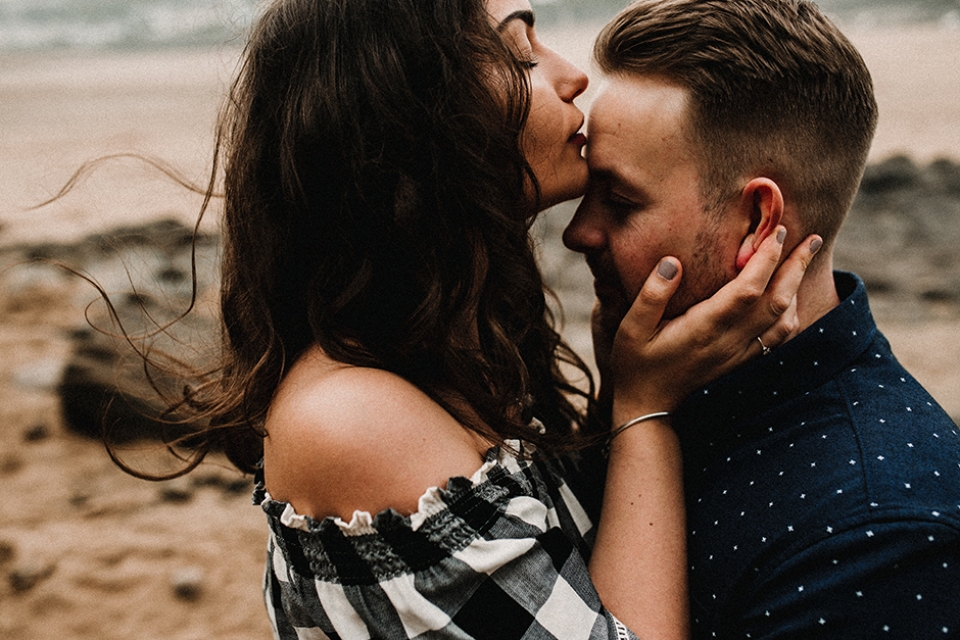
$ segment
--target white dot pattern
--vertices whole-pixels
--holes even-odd
[[[896,360],[873,322],[862,284],[849,274],[837,274],[838,291],[857,289],[811,329],[777,349],[779,362],[758,359],[687,402],[675,419],[689,470],[687,477],[691,598],[694,637],[766,637],[790,630],[799,637],[846,638],[887,634],[898,637],[939,637],[960,626],[960,546],[960,431]]]

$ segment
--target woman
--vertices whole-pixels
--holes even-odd
[[[654,417],[620,435],[611,453],[607,500],[597,533],[604,470],[594,445],[606,437],[593,398],[566,381],[561,362],[590,373],[553,330],[527,228],[538,210],[582,194],[586,183],[581,114],[573,101],[588,85],[585,75],[538,41],[528,0],[274,0],[253,32],[222,126],[220,147],[225,157],[225,204],[222,300],[225,360],[219,380],[188,401],[211,422],[204,442],[223,447],[240,469],[260,471],[256,499],[267,513],[271,532],[265,596],[279,638],[458,637],[633,637],[619,617],[641,636],[685,634],[683,515],[676,441],[664,419]],[[664,340],[657,338],[657,319],[680,280],[679,264],[652,276],[623,328],[612,359],[617,418],[670,410],[690,390],[759,351],[740,349],[761,333],[767,345],[780,342],[791,325],[768,310],[795,291],[808,256],[792,257],[769,292],[759,298],[781,251],[771,240],[732,286]],[[684,336],[717,329],[734,315],[743,329],[717,339],[701,373],[676,377],[666,354],[685,354]],[[626,589],[612,613],[603,608],[592,580]],[[634,530],[637,516],[656,524],[650,532]],[[699,363],[684,355],[676,372]],[[643,368],[646,355],[659,363],[656,371]]]

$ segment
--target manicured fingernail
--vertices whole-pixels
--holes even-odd
[[[668,281],[672,280],[677,275],[678,269],[671,261],[665,259],[660,262],[658,269],[658,274],[663,278]]]
[[[819,251],[822,246],[823,242],[821,238],[817,238],[811,242],[810,248],[811,254],[815,254]]]
[[[777,242],[782,245],[784,242],[786,235],[786,230],[785,228],[781,228],[778,232],[776,238]]]

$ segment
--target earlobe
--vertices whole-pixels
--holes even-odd
[[[781,222],[784,207],[782,193],[777,183],[768,178],[762,177],[751,180],[744,188],[741,194],[741,209],[744,215],[749,216],[750,222],[749,232],[744,236],[736,258],[736,267],[738,271],[743,269],[747,262],[754,254],[764,239],[772,233]]]

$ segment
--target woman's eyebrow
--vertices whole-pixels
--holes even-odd
[[[505,19],[500,22],[496,28],[497,32],[503,32],[511,21],[519,19],[526,23],[530,27],[534,27],[535,19],[533,12],[530,10],[518,10],[508,15]]]

